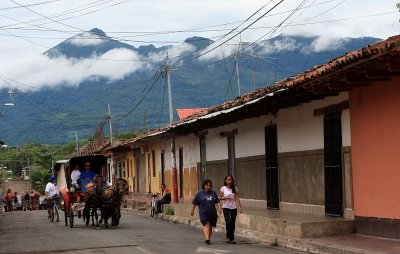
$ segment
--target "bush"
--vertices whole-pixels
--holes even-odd
[[[173,208],[168,206],[166,210],[166,215],[174,215],[174,212]]]

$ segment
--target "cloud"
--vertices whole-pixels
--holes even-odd
[[[199,59],[201,61],[220,60],[234,54],[238,49],[239,43],[235,44],[236,43],[226,43],[215,49],[213,49],[216,46],[219,45],[218,42],[214,42],[216,43],[211,44],[203,50],[199,52],[200,55],[203,54],[205,55],[200,56]],[[210,50],[211,50],[212,48],[213,50],[207,53],[206,52]]]
[[[171,47],[158,53],[151,54],[148,58],[140,55],[136,52],[128,49],[123,48],[113,49],[99,56],[94,55],[90,58],[66,58],[61,55],[55,58],[50,58],[45,55],[36,55],[13,61],[0,63],[1,75],[19,82],[12,85],[23,91],[44,87],[55,87],[62,84],[65,85],[78,86],[82,81],[100,78],[105,78],[111,81],[120,80],[137,71],[150,70],[157,67],[157,63],[164,61],[167,54],[170,56],[170,64],[177,65],[178,56],[182,56],[195,50],[194,46],[188,43],[184,43],[178,46]]]
[[[334,50],[339,48],[343,46],[348,40],[349,39],[343,38],[336,38],[322,37],[318,37],[316,40],[315,39],[311,45],[311,47],[312,51],[317,52],[319,52],[329,50]]]
[[[281,40],[269,41],[268,40],[265,44],[264,42],[259,43],[260,47],[264,49],[260,52],[264,54],[269,54],[277,51],[281,51],[285,50],[290,51],[298,50],[301,48],[301,44],[297,43],[297,41],[293,38],[287,37],[283,37]]]
[[[86,32],[75,36],[65,41],[68,43],[79,46],[80,46],[99,45],[103,43],[104,41],[103,37],[101,37],[95,34],[88,32]]]
[[[155,53],[150,54],[148,60],[154,62],[160,62],[164,61],[167,55],[169,55],[168,56],[170,60],[170,64],[178,64],[178,61],[187,53],[189,54],[195,50],[195,47],[192,45],[185,42],[177,46],[169,46],[168,49]]]
[[[12,62],[4,63],[0,63],[1,75],[14,80],[18,80],[19,84],[12,85],[22,90],[29,90],[33,87],[38,88],[45,86],[50,87],[54,87],[61,84],[72,85],[76,86],[85,80],[101,77],[105,78],[111,81],[119,80],[136,71],[142,70],[146,68],[151,68],[142,57],[135,52],[127,49],[113,49],[96,58],[80,59],[68,59],[64,57],[50,58],[44,55],[35,56]]]

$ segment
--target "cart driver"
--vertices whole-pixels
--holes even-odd
[[[85,166],[85,170],[81,173],[80,177],[81,181],[81,188],[84,193],[86,190],[86,185],[90,183],[93,183],[95,178],[96,178],[96,174],[91,170],[91,164],[88,162],[86,162],[84,166]]]

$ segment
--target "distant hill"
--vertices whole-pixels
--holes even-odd
[[[197,59],[203,49],[214,42],[209,39],[195,36],[185,40],[184,44],[172,46],[168,45],[157,47],[151,44],[136,47],[107,36],[102,30],[95,28],[88,32],[75,35],[43,53],[50,58],[85,59],[91,59],[116,49],[125,49],[135,53],[141,60],[142,67],[120,79],[111,81],[107,78],[101,76],[83,80],[78,84],[72,85],[62,82],[56,89],[44,88],[38,91],[22,93],[14,90],[15,107],[11,108],[0,108],[3,117],[0,117],[0,139],[11,145],[18,145],[30,142],[57,144],[74,140],[76,130],[81,138],[87,138],[93,135],[99,122],[105,119],[108,103],[111,107],[114,132],[154,128],[168,123],[168,107],[165,80],[157,70],[162,65],[167,51],[174,70],[171,75],[174,108],[210,107],[238,96],[238,89],[234,56],[221,61],[222,56],[226,56],[237,51],[238,45],[230,45],[231,49],[223,53],[218,49],[211,52],[216,56],[205,59]],[[345,38],[332,41],[324,38],[298,36],[280,35],[267,41],[262,41],[252,50],[243,50],[255,46],[244,41],[240,46],[242,50],[239,54],[240,88],[242,94],[257,88],[267,86],[284,78],[291,76],[350,51],[358,49],[382,39],[368,37],[360,38]],[[183,47],[189,48],[185,51],[178,51]]]

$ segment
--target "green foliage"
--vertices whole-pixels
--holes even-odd
[[[174,211],[172,207],[168,206],[166,210],[166,213],[164,214],[169,215],[174,215]]]
[[[38,169],[33,171],[32,171],[30,175],[30,181],[32,188],[43,194],[44,194],[45,187],[48,181],[50,174],[50,173],[48,170],[44,169]]]
[[[278,241],[276,237],[273,242],[272,241],[271,246],[276,247],[278,246]]]
[[[136,137],[142,133],[144,132],[140,130],[139,131],[131,132],[133,131],[129,132],[122,132],[117,134],[117,139],[120,140],[128,140]]]
[[[51,173],[52,162],[65,158],[75,150],[75,143],[71,142],[64,145],[57,145],[53,146],[42,144],[25,144],[22,148],[16,147],[11,147],[7,149],[0,149],[0,165],[7,167],[7,170],[12,171],[12,174],[16,177],[20,177],[22,169],[29,169],[30,173],[30,181],[32,188],[42,193]]]

